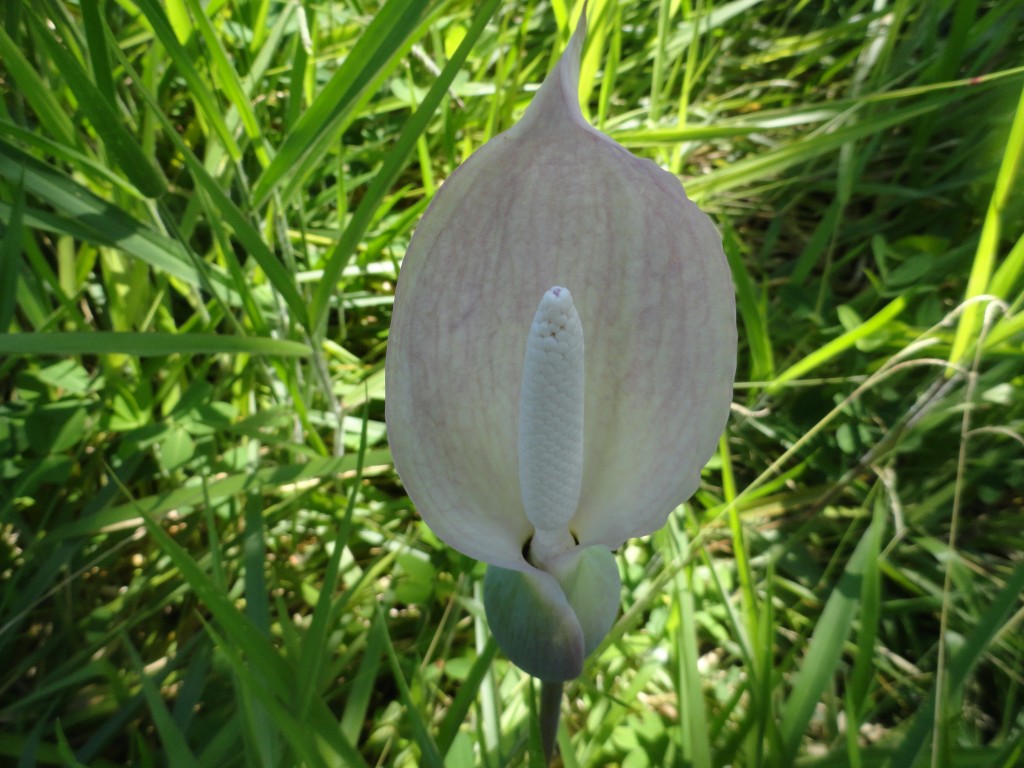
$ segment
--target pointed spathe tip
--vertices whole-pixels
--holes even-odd
[[[585,1],[582,8],[577,24],[569,43],[569,49],[576,47],[574,52],[577,58],[582,50],[582,46],[587,34],[588,25],[587,20],[588,2]]]

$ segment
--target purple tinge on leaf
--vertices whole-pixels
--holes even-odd
[[[736,360],[735,303],[729,270],[715,226],[686,196],[677,178],[627,150],[585,122],[578,101],[578,68],[586,24],[582,21],[568,48],[517,125],[480,148],[444,183],[418,226],[402,266],[395,301],[386,365],[386,408],[389,440],[397,471],[426,523],[445,543],[470,556],[511,571],[553,570],[522,553],[536,534],[548,541],[546,560],[574,547],[618,547],[627,539],[662,528],[670,512],[697,490],[701,469],[715,449],[729,411]],[[576,322],[553,287],[565,288],[581,333],[581,363],[542,364],[538,376],[531,374],[528,343],[545,310],[573,334]],[[524,412],[529,403],[550,403],[544,386],[569,405],[551,404],[538,420]],[[556,513],[535,512],[537,496],[555,498]],[[551,461],[530,462],[534,450],[552,450]],[[562,415],[551,436],[534,431]],[[582,430],[574,426],[575,403],[581,406]],[[549,462],[569,469],[544,473]],[[543,533],[552,524],[565,530]]]

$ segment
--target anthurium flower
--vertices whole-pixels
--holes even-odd
[[[514,663],[545,681],[571,680],[610,628],[618,611],[621,587],[612,551],[629,538],[648,534],[663,526],[669,513],[697,490],[702,467],[713,453],[729,412],[736,359],[735,305],[729,270],[715,226],[686,196],[677,178],[633,154],[585,122],[578,101],[579,56],[586,31],[583,19],[567,49],[518,124],[477,150],[441,187],[418,226],[403,263],[396,293],[386,364],[387,431],[396,468],[425,522],[447,545],[490,564],[485,582],[485,606],[496,641]]]

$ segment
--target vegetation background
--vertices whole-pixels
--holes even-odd
[[[0,9],[0,761],[17,766],[536,766],[532,684],[497,653],[481,615],[478,564],[442,546],[420,522],[391,467],[383,423],[383,364],[395,278],[411,233],[435,189],[476,147],[514,123],[566,42],[580,3],[448,0],[6,0]],[[559,737],[565,766],[1012,766],[1024,764],[1024,299],[1024,197],[1020,181],[1024,128],[1024,12],[1018,2],[974,0],[664,0],[657,2],[591,0],[581,90],[590,121],[628,147],[674,171],[721,229],[737,287],[742,342],[734,414],[700,493],[657,536],[622,547],[622,615],[569,694]]]

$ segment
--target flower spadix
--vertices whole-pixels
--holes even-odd
[[[735,306],[730,275],[719,237],[711,222],[686,196],[677,178],[604,136],[584,121],[577,98],[579,58],[586,27],[582,20],[564,55],[540,88],[520,122],[479,149],[441,187],[418,226],[403,263],[397,289],[386,363],[386,403],[389,440],[397,471],[426,523],[449,546],[490,564],[484,590],[488,618],[497,641],[512,661],[544,681],[572,679],[615,621],[621,584],[612,551],[629,538],[648,534],[663,526],[669,513],[697,490],[703,465],[713,453],[729,412],[736,358]]]

